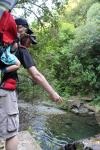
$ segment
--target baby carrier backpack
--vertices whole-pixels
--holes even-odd
[[[17,30],[15,21],[12,16],[9,12],[10,11],[4,11],[4,12],[0,20],[0,60],[6,64],[7,64],[9,65],[15,63],[13,62],[12,61],[12,57],[10,57],[14,55],[10,55],[11,48],[13,45],[14,41],[17,37]]]
[[[11,55],[10,54],[11,48],[14,42],[14,41],[17,37],[17,30],[15,21],[13,17],[10,13],[10,12],[13,8],[17,2],[17,0],[0,0],[0,17],[1,15],[0,22],[0,60],[6,64],[10,64],[9,65],[14,63],[15,62],[10,62]]]

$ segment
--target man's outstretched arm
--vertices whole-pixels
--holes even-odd
[[[45,89],[48,93],[52,100],[56,101],[54,102],[60,102],[58,103],[62,102],[62,99],[59,95],[52,87],[48,82],[45,77],[44,77],[42,73],[41,74],[35,66],[33,66],[29,68],[28,71],[34,81],[35,81]]]

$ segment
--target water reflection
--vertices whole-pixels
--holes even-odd
[[[63,139],[63,140],[67,139],[69,143],[71,138],[72,141],[73,140],[78,140],[83,138],[87,138],[91,136],[95,136],[93,135],[100,133],[100,127],[97,123],[96,118],[95,120],[95,116],[88,116],[84,117],[71,114],[72,113],[67,113],[66,115],[52,116],[51,116],[47,119],[47,123],[46,125],[47,129],[49,129],[51,133],[52,131],[53,136],[57,137],[58,140]]]

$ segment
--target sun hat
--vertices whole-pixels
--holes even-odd
[[[36,37],[33,32],[29,27],[27,20],[22,18],[19,18],[15,19],[15,21],[17,25],[21,25],[26,28],[27,28],[27,34],[31,35],[30,36],[31,42],[33,44],[37,44]]]
[[[29,30],[29,26],[27,20],[22,18],[19,18],[15,19],[15,21],[17,25],[21,25],[26,28],[28,29],[27,32],[27,34],[33,34],[33,32],[30,28]]]

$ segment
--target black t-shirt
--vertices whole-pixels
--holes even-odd
[[[21,47],[17,50],[16,55],[16,56],[19,60],[23,66],[23,67],[27,69],[33,66],[35,66],[35,63],[32,58],[30,54],[26,48]]]
[[[35,66],[35,63],[32,58],[30,54],[26,48],[20,47],[19,47],[18,51],[17,49],[15,56],[16,54],[16,56],[23,66],[23,67],[27,69],[33,66]],[[18,71],[14,71],[14,72],[5,73],[2,78],[2,82],[10,78],[16,79],[17,80],[18,79],[17,72]]]

